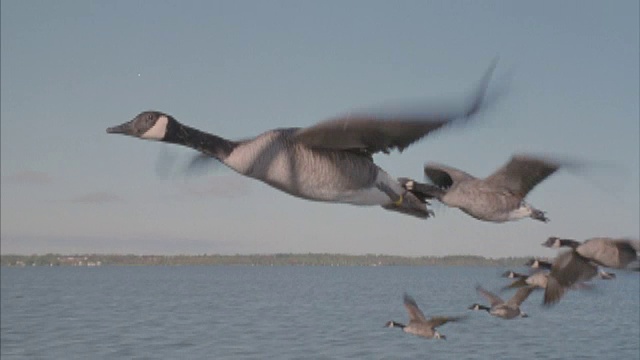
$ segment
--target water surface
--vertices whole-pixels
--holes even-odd
[[[384,267],[222,266],[140,267],[52,267],[1,268],[1,359],[155,359],[159,358],[208,359],[325,359],[348,358],[377,359],[419,358],[442,359],[506,359],[523,358],[548,359],[640,359],[640,274],[617,271],[617,280],[594,280],[594,290],[569,292],[558,305],[548,309],[541,306],[542,292],[534,292],[521,308],[531,316],[508,321],[492,317],[486,313],[466,310],[473,302],[485,302],[474,290],[476,283],[496,291],[509,280],[498,277],[506,269],[489,267]],[[412,295],[426,315],[469,315],[464,322],[446,324],[438,329],[448,337],[447,341],[427,340],[382,327],[387,320],[408,321],[402,302],[403,291]]]

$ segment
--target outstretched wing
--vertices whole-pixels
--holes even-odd
[[[468,180],[475,178],[471,175],[458,169],[444,165],[436,163],[429,163],[425,165],[424,170],[425,175],[432,183],[441,188],[449,188],[455,183],[464,180]]]
[[[382,152],[387,153],[394,149],[401,151],[433,131],[459,118],[468,118],[477,113],[482,107],[487,86],[496,64],[495,61],[485,74],[476,92],[474,100],[461,114],[406,117],[387,117],[363,115],[357,115],[342,117],[322,122],[310,127],[298,130],[294,135],[294,139],[311,147],[338,150],[347,150],[371,154]]]
[[[523,198],[537,185],[557,170],[562,165],[558,162],[550,159],[538,158],[526,155],[514,155],[507,164],[485,179],[486,181],[497,186],[506,188],[511,192]]]
[[[507,305],[514,306],[520,306],[527,298],[535,288],[536,287],[530,286],[526,287],[524,287],[517,290],[517,291],[513,297],[507,301]]]
[[[409,315],[410,320],[412,321],[416,320],[421,321],[426,321],[426,319],[424,315],[413,298],[407,294],[405,293],[403,297],[404,303],[405,306]]]
[[[597,267],[588,260],[578,254],[574,250],[569,250],[558,255],[554,261],[552,266],[544,296],[544,305],[550,305],[558,302],[563,295],[566,289],[580,282],[587,281],[597,275]]]
[[[501,298],[485,289],[480,286],[477,286],[476,289],[478,293],[486,298],[490,303],[491,307],[501,304],[505,302],[501,299]]]
[[[433,328],[437,327],[444,324],[448,322],[454,322],[462,320],[466,317],[465,316],[453,317],[446,317],[442,316],[444,317],[433,317],[428,320],[427,323],[429,325]]]

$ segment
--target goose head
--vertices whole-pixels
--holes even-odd
[[[439,339],[446,340],[446,336],[443,334],[442,334],[437,331],[435,331],[434,336],[435,339]]]
[[[393,321],[388,321],[385,325],[384,327],[392,328],[396,326],[396,323]]]
[[[175,119],[169,115],[155,111],[146,111],[141,113],[131,120],[123,124],[111,127],[107,129],[107,133],[120,134],[137,137],[143,139],[161,141],[167,140],[166,139],[172,124],[178,123]]]
[[[543,222],[549,222],[549,218],[546,217],[545,212],[537,209],[532,206],[524,201],[522,201],[519,206],[519,207],[514,209],[508,214],[509,220],[517,220],[529,217],[536,220]]]
[[[469,310],[484,310],[485,308],[485,307],[479,304],[476,303],[468,307]]]
[[[551,248],[559,248],[563,245],[561,241],[558,237],[550,237],[541,245],[543,246]]]

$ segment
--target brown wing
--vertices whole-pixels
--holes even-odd
[[[525,287],[518,289],[518,290],[512,298],[507,301],[507,305],[516,306],[520,306],[526,299],[531,293],[534,289],[534,287],[530,286],[529,287]]]
[[[495,306],[504,303],[504,302],[501,298],[494,294],[488,291],[480,286],[477,286],[476,289],[479,294],[483,296],[489,301],[491,306]]]
[[[523,198],[537,185],[560,168],[560,163],[550,159],[538,158],[526,155],[514,155],[508,163],[488,177],[485,180],[493,185],[506,188],[513,193]]]
[[[637,252],[632,244],[632,240],[626,239],[600,238],[591,238],[582,243],[576,250],[580,255],[601,265],[606,267],[617,268],[624,268],[630,263],[638,259]]]
[[[459,316],[461,317],[433,317],[428,320],[427,323],[429,325],[433,328],[437,327],[444,324],[448,322],[453,322],[462,320],[466,317],[462,316]]]
[[[426,319],[424,315],[413,298],[407,294],[405,293],[403,297],[404,303],[405,306],[409,315],[410,320],[426,321]]]
[[[495,61],[485,74],[475,94],[474,100],[461,114],[406,117],[393,116],[389,117],[362,115],[347,116],[322,122],[310,127],[301,129],[296,132],[294,139],[311,147],[338,150],[360,151],[369,154],[380,152],[387,153],[394,149],[401,151],[433,131],[459,118],[468,118],[477,113],[482,108],[485,92],[495,65]]]

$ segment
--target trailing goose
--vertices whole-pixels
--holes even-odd
[[[404,303],[410,319],[408,324],[405,325],[401,323],[393,321],[388,321],[384,326],[391,328],[396,327],[400,328],[407,333],[427,338],[446,339],[446,336],[438,332],[435,328],[448,322],[458,321],[462,319],[462,317],[433,317],[427,320],[415,301],[412,297],[405,293],[403,297]]]
[[[540,288],[544,289],[547,285],[547,281],[548,273],[544,271],[537,271],[530,275],[519,274],[513,278],[518,278],[510,284],[504,287],[503,290],[506,289],[518,288],[522,287],[529,286],[536,288]]]
[[[588,239],[581,243],[572,239],[564,239],[556,237],[550,237],[541,245],[551,248],[555,248],[568,247],[581,256],[594,262],[595,263],[605,267],[623,269],[633,262],[638,260],[638,250],[640,247],[640,241],[628,239],[619,239],[599,237]]]
[[[553,263],[544,260],[536,259],[538,258],[534,258],[529,260],[525,263],[525,266],[527,266],[533,269],[538,269],[551,270],[552,264]]]
[[[478,293],[486,298],[490,303],[490,307],[485,306],[475,303],[468,308],[471,310],[485,310],[491,315],[505,319],[512,319],[518,316],[523,317],[527,317],[528,315],[520,310],[520,306],[527,298],[533,290],[533,287],[525,287],[518,289],[514,296],[506,302],[496,295],[477,285],[476,289]]]
[[[173,116],[157,111],[145,111],[130,121],[107,129],[108,133],[122,134],[149,140],[161,141],[190,147],[204,154],[215,158],[240,174],[262,181],[271,186],[294,196],[309,200],[370,206],[379,205],[386,209],[427,219],[433,212],[427,208],[427,198],[424,194],[406,189],[403,182],[391,176],[373,162],[373,154],[380,152],[388,153],[394,149],[401,151],[430,133],[458,119],[471,117],[482,108],[485,91],[495,65],[495,61],[485,74],[475,93],[473,102],[460,115],[402,118],[352,115],[325,121],[306,128],[291,128],[271,130],[248,140],[232,141],[179,123]]]
[[[544,297],[544,305],[551,305],[557,303],[565,293],[566,289],[579,282],[587,281],[598,275],[598,265],[612,268],[625,269],[630,264],[638,260],[638,251],[640,244],[639,240],[604,238],[591,238],[581,243],[571,239],[562,239],[555,237],[551,237],[542,245],[553,248],[568,247],[572,249],[557,256],[553,263]]]
[[[461,170],[437,163],[429,163],[425,165],[424,170],[425,175],[434,185],[409,182],[406,186],[408,189],[415,190],[433,197],[448,206],[458,208],[469,215],[479,220],[498,223],[522,219],[528,217],[545,222],[549,220],[543,211],[537,209],[528,204],[524,200],[527,194],[537,185],[561,167],[570,164],[551,159],[520,154],[512,156],[510,161],[491,175],[483,179],[479,179]]]
[[[573,239],[561,239],[557,237],[551,237],[541,245],[551,248],[559,248],[564,247],[577,248],[581,244]],[[617,274],[598,269],[598,276],[600,279],[607,280],[615,279]],[[633,248],[633,240],[629,244],[630,247]],[[625,246],[627,248],[627,252],[631,255],[631,251]],[[633,262],[633,260],[630,261]]]
[[[513,279],[514,278],[525,278],[529,276],[524,274],[523,274],[509,270],[507,271],[506,271],[500,276],[507,278]]]
[[[546,289],[548,282],[549,272],[543,270],[532,273],[531,275],[521,275],[517,277],[517,279],[510,284],[502,288],[502,290],[525,287],[525,286],[542,289]],[[583,283],[577,283],[570,287],[573,289],[589,289],[592,287],[587,284]]]

